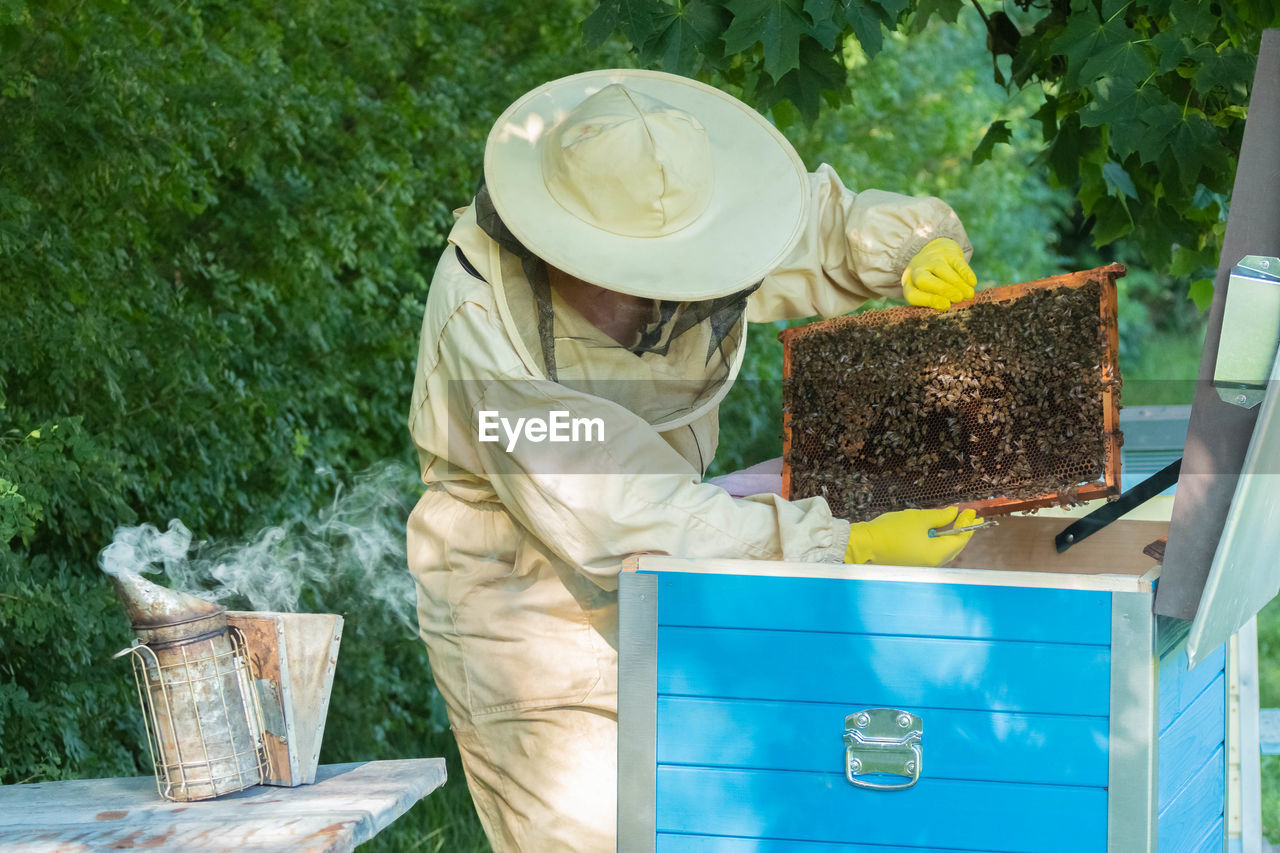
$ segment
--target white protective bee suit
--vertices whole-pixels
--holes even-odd
[[[688,328],[699,303],[661,303],[637,353],[605,336],[555,294],[528,280],[538,259],[522,258],[482,192],[475,204],[461,210],[432,280],[423,323],[409,423],[427,489],[408,520],[408,560],[417,587],[420,630],[458,742],[472,796],[495,851],[613,851],[616,820],[617,576],[624,557],[646,551],[689,557],[841,562],[849,537],[849,522],[834,518],[822,498],[789,502],[770,494],[740,500],[701,480],[717,449],[717,406],[738,371],[749,321],[844,314],[869,298],[900,295],[906,262],[934,237],[950,237],[972,251],[956,214],[938,199],[847,189],[829,166],[811,173],[799,233],[785,258],[750,294],[740,293]],[[480,412],[544,418],[553,410],[604,425],[603,440],[562,443],[480,439]]]

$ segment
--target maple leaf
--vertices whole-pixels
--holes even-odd
[[[1137,200],[1138,196],[1136,188],[1132,178],[1122,165],[1113,160],[1109,160],[1102,168],[1102,175],[1109,195],[1120,198],[1126,197]]]
[[[1144,128],[1137,152],[1142,161],[1146,163],[1155,163],[1169,147],[1172,134],[1181,121],[1181,109],[1166,98],[1161,98],[1141,109],[1132,109],[1133,113],[1137,114]]]
[[[1053,43],[1053,49],[1066,56],[1068,66],[1063,83],[1069,88],[1076,88],[1085,85],[1105,73],[1105,69],[1100,69],[1090,61],[1098,55],[1129,43],[1132,32],[1119,15],[1104,22],[1088,12],[1071,15],[1066,26]],[[1092,79],[1081,79],[1087,66],[1094,75]]]
[[[1092,234],[1094,245],[1099,247],[1112,243],[1132,231],[1134,223],[1127,206],[1122,199],[1102,197],[1094,207]]]
[[[656,5],[669,7],[667,3],[656,4],[650,0],[601,0],[600,4],[583,23],[583,33],[586,44],[591,47],[597,47],[610,37],[615,30],[621,29],[624,36],[637,46],[644,44],[653,31],[655,14]]]
[[[1140,82],[1147,78],[1156,68],[1149,47],[1139,41],[1125,40],[1114,44],[1089,57],[1081,68],[1079,75],[1080,82],[1087,85],[1103,75]],[[1125,31],[1135,37],[1139,35],[1125,27]]]
[[[1229,156],[1218,140],[1217,133],[1212,125],[1199,110],[1192,110],[1181,118],[1169,140],[1169,147],[1176,160],[1182,185],[1189,192],[1194,190],[1200,181],[1201,171],[1206,169],[1213,174],[1230,169]]]
[[[1180,30],[1190,35],[1197,36],[1202,39],[1209,39],[1219,23],[1219,19],[1208,3],[1203,3],[1198,0],[1177,0],[1170,5],[1170,12]]]
[[[1248,88],[1254,74],[1256,59],[1250,54],[1227,45],[1220,51],[1209,50],[1191,78],[1195,90],[1202,95],[1208,94],[1215,86],[1220,86],[1227,95],[1242,102],[1246,100]]]
[[[744,52],[758,43],[763,47],[765,72],[775,81],[780,81],[785,74],[799,67],[799,44],[809,27],[800,0],[730,0],[726,7],[733,13],[732,23],[722,36],[726,52],[732,54]]]
[[[812,26],[809,32],[826,50],[833,50],[842,33],[842,29],[834,19],[836,8],[835,0],[804,0],[804,11],[812,19]]]
[[[717,40],[724,27],[724,8],[705,0],[686,0],[679,8],[667,7],[654,18],[654,31],[639,51],[642,61],[649,62],[657,59],[664,70],[687,76],[694,74],[701,65],[700,57],[714,57]]]
[[[853,31],[868,58],[872,57],[883,48],[883,35],[881,29],[881,19],[871,4],[862,0],[845,0],[845,19]]]
[[[911,4],[910,0],[878,0],[878,5],[883,11],[889,24],[895,22],[900,15],[909,8]]]
[[[1204,278],[1192,282],[1188,289],[1188,296],[1195,304],[1198,310],[1205,311],[1211,306],[1214,292],[1214,283],[1212,279]]]
[[[846,70],[843,64],[811,37],[806,37],[801,40],[799,51],[800,65],[775,83],[762,82],[759,92],[762,108],[768,108],[784,100],[792,103],[809,122],[817,118],[823,95],[827,95],[829,102],[833,93],[847,90]]]
[[[1148,124],[1140,118],[1143,112],[1161,104],[1173,105],[1151,86],[1136,86],[1125,78],[1104,77],[1093,82],[1086,88],[1094,97],[1079,113],[1081,124],[1087,127],[1109,126],[1110,146],[1122,160],[1137,151],[1143,162],[1154,162],[1167,145],[1167,139],[1151,137]]]
[[[924,30],[932,17],[936,15],[946,22],[955,23],[959,13],[964,4],[963,0],[920,0],[916,6],[912,26],[912,31],[918,33]],[[889,7],[885,6],[887,12]]]
[[[1174,30],[1167,30],[1158,34],[1151,39],[1151,44],[1159,58],[1157,73],[1164,74],[1176,68],[1181,61],[1191,56],[1191,50],[1182,33]]]
[[[972,155],[972,162],[977,165],[991,158],[995,144],[1011,142],[1012,135],[1008,120],[1001,120],[992,123]]]

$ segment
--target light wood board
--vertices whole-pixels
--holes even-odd
[[[166,852],[242,849],[326,853],[349,850],[373,837],[421,799],[444,783],[446,775],[443,757],[330,765],[319,768],[316,784],[290,788],[257,786],[213,800],[179,803],[161,800],[152,777],[96,779],[0,786],[0,849],[39,853],[137,849]]]

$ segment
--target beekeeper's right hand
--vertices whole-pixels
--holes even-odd
[[[973,298],[977,281],[974,273],[968,264],[961,246],[954,240],[947,238],[940,238],[929,241],[908,263],[901,278],[904,297],[910,305],[945,310],[953,303]]]
[[[971,508],[959,513],[957,506],[938,509],[912,509],[886,513],[866,522],[854,522],[851,526],[850,538],[844,559],[845,563],[869,563],[934,567],[944,565],[955,559],[972,537],[973,532],[929,538],[929,529],[945,527],[953,522],[957,528],[979,523],[975,513]]]

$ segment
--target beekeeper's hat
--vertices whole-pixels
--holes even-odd
[[[711,299],[748,288],[780,264],[800,234],[808,193],[806,170],[794,148],[765,118],[734,97],[691,79],[659,72],[621,69],[589,72],[552,81],[526,94],[504,112],[489,134],[484,161],[485,182],[497,213],[514,236],[536,256],[574,276],[607,289],[639,296],[684,301]]]

